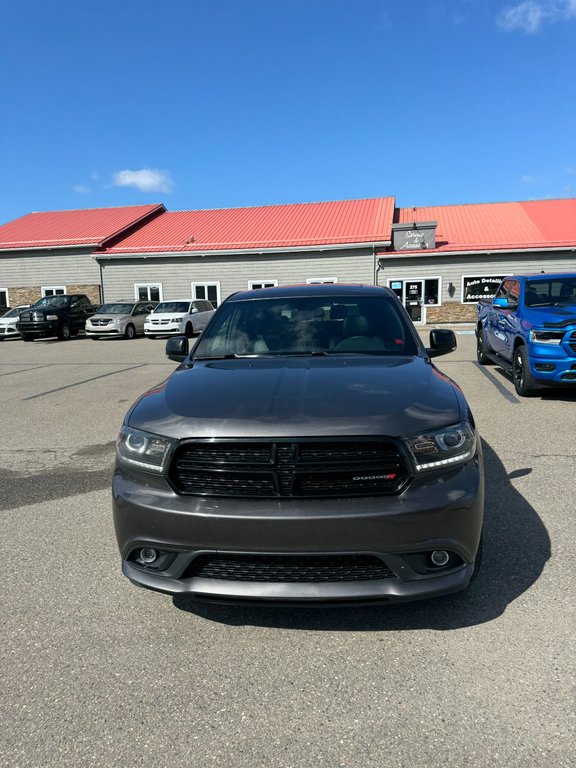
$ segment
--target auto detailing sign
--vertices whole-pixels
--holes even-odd
[[[481,277],[473,276],[465,276],[463,279],[463,286],[462,303],[474,303],[482,299],[488,299],[494,296],[498,287],[505,276],[485,276]]]

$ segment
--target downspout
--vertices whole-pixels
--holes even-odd
[[[98,260],[100,275],[100,298],[101,304],[105,304],[104,295],[103,276],[102,267],[102,263]]]

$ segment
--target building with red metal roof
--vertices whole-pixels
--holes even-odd
[[[379,283],[393,288],[417,323],[472,319],[476,299],[473,287],[481,283],[485,291],[510,272],[573,270],[576,262],[576,199],[569,199],[406,208],[396,208],[393,196],[378,198],[223,209],[168,212],[162,204],[111,208],[34,213],[0,226],[0,303],[27,303],[53,291],[88,293],[94,301],[127,298],[208,298],[216,304],[232,292],[254,287],[310,282]]]

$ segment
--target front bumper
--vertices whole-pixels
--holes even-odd
[[[448,472],[421,475],[399,496],[337,499],[263,499],[257,500],[180,496],[174,493],[163,478],[117,465],[113,482],[113,504],[114,520],[124,575],[140,586],[172,594],[186,593],[211,601],[256,601],[290,603],[309,603],[403,601],[438,596],[465,589],[471,578],[482,529],[484,490],[481,454],[477,459]],[[206,578],[195,575],[193,565],[197,557],[212,556],[282,557],[367,555],[380,561],[390,573],[388,578],[355,578],[327,581],[288,581]],[[137,563],[136,556],[142,547],[168,553],[165,567],[158,568]],[[446,568],[422,568],[420,564],[433,549],[450,552],[451,562]]]
[[[568,340],[556,345],[531,342],[528,346],[528,356],[530,368],[533,377],[543,384],[556,385],[576,384],[576,355]]]
[[[182,335],[183,333],[180,323],[172,323],[155,326],[145,325],[143,334],[152,336],[169,335]]]
[[[53,321],[42,321],[22,322],[18,322],[16,327],[19,334],[28,334],[40,337],[41,336],[52,336],[57,335],[60,320],[55,320]]]
[[[4,325],[4,326],[0,325],[0,338],[8,338],[17,337],[21,334],[18,331],[15,326]]]
[[[123,336],[125,332],[125,329],[111,326],[93,327],[86,326],[85,331],[86,336],[91,337],[102,337],[107,336],[114,337]]]

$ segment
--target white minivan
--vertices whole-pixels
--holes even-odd
[[[158,336],[179,335],[185,335],[189,338],[203,330],[214,313],[214,307],[210,301],[202,299],[188,300],[190,299],[163,301],[157,305],[153,312],[146,317],[144,325],[144,335],[150,338],[154,338]]]

